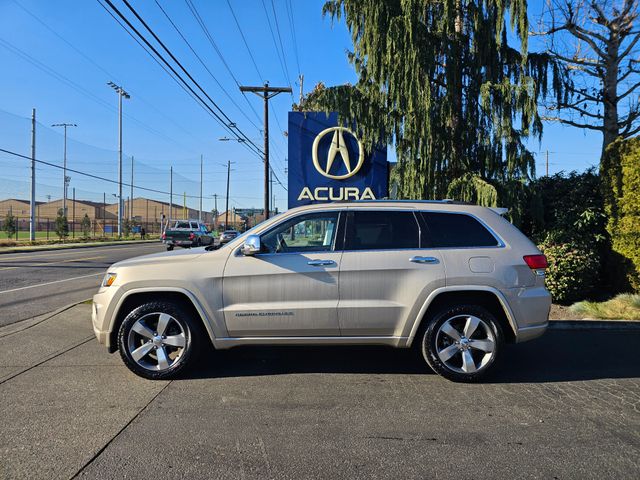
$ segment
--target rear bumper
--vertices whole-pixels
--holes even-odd
[[[517,343],[531,340],[540,336],[545,332],[548,326],[548,322],[551,304],[551,296],[547,290],[541,286],[530,288],[519,288],[509,289],[504,293],[512,312],[513,318],[515,322],[514,329],[515,339]]]

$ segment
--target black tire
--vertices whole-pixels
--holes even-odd
[[[477,382],[490,372],[500,354],[505,339],[500,325],[495,316],[483,307],[474,305],[445,306],[430,318],[422,336],[420,347],[423,358],[436,373],[450,380],[458,382]],[[468,339],[464,334],[464,326],[470,316],[481,321]],[[440,329],[450,330],[449,326],[460,326],[455,328],[456,332],[462,334],[460,340],[455,340]],[[453,354],[446,362],[441,359],[447,356],[445,350],[450,347]],[[466,363],[474,367],[467,367],[464,361],[469,358],[469,354],[472,360]],[[479,366],[479,368],[472,372],[462,371],[466,368],[470,370]],[[474,343],[482,345],[482,349],[472,347]],[[493,342],[491,353],[485,350]]]
[[[171,251],[175,248],[174,247],[173,245],[167,245],[167,251]]]
[[[133,373],[144,378],[155,380],[163,380],[174,379],[193,365],[197,360],[205,343],[204,332],[199,318],[193,318],[193,314],[177,302],[157,300],[149,302],[139,306],[129,313],[121,325],[118,332],[118,349],[125,364]],[[149,331],[159,328],[160,314],[165,314],[172,318],[165,325],[166,334],[165,339],[178,339],[185,344],[183,348],[164,343],[156,347],[152,344],[156,341],[131,330],[135,327],[139,330],[141,324],[147,326]],[[148,353],[137,360],[132,356],[132,351],[140,351],[143,346]],[[168,362],[166,368],[161,368],[158,349],[162,349],[164,358]],[[158,342],[166,341],[158,339],[157,332],[153,332]]]

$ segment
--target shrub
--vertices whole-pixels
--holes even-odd
[[[600,266],[599,257],[595,248],[587,244],[575,242],[557,243],[547,241],[538,246],[547,257],[550,266],[546,272],[546,287],[550,292],[554,301],[560,303],[567,303],[586,298],[593,292],[598,283]]]
[[[69,232],[68,223],[67,217],[64,214],[63,209],[58,209],[57,216],[55,220],[55,232],[58,236],[60,240],[68,236]]]
[[[81,222],[81,227],[83,235],[85,239],[89,237],[91,232],[91,221],[87,213],[86,215],[86,212]]]
[[[571,306],[572,311],[587,318],[606,319],[640,320],[640,294],[622,294],[604,302],[591,302],[585,301],[577,303]]]
[[[626,140],[618,139],[608,147],[603,159],[601,167],[603,172],[603,193],[605,200],[605,210],[609,217],[607,228],[611,236],[613,250],[620,260],[618,263],[620,276],[626,278],[627,285],[640,292],[640,138],[636,137]]]
[[[3,227],[6,234],[9,239],[14,236],[17,228],[16,219],[12,214],[10,210],[6,215]]]

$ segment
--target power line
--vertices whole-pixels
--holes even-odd
[[[170,23],[182,39],[187,45],[191,51],[205,69],[223,92],[232,103],[240,112],[255,128],[259,130],[258,126],[240,107],[211,71],[206,64],[197,53],[190,43],[186,38],[161,5],[158,0],[154,0],[157,5]]]
[[[295,23],[293,13],[293,9],[292,5],[291,0],[285,0],[285,5],[289,21],[290,30],[291,32],[294,46],[294,50],[297,67],[298,75],[300,75],[301,71],[298,52],[296,31],[295,28]]]
[[[236,25],[249,55],[256,71],[261,82],[265,80],[258,67],[255,59],[252,53],[245,36],[240,25],[235,13],[229,0],[227,0],[227,5],[228,5],[234,19]]]
[[[265,2],[261,0],[269,28],[276,52],[285,80],[288,86],[291,87],[291,83],[284,63],[280,53],[271,22]],[[291,93],[292,99],[294,94]]]
[[[104,0],[109,6],[127,25],[153,52],[173,73],[180,82],[197,98],[197,102],[229,133],[236,138],[245,138],[243,144],[254,153],[260,156],[262,152],[237,126],[211,98],[195,79],[194,79],[162,42],[158,37],[130,5],[126,0],[124,0],[125,5],[133,12],[136,17],[162,47],[185,74],[214,106],[216,111],[201,97],[164,57],[131,23],[110,0]]]
[[[194,17],[211,45],[219,57],[228,72],[239,88],[240,84],[224,57],[208,29],[197,9],[191,0],[185,0],[185,2]],[[243,96],[248,105],[255,115],[259,122],[259,116],[252,104]]]
[[[274,0],[271,0],[271,4],[274,17],[275,24],[280,47],[282,53],[282,57],[285,69],[286,74],[286,78],[289,86],[291,87],[290,77],[289,74],[287,62],[281,35],[276,11],[275,9]],[[292,99],[293,101],[293,94],[294,93],[290,92]]]
[[[69,168],[67,166],[66,170],[73,173],[95,179],[118,185],[120,183],[116,180],[113,180],[108,178],[78,170]],[[122,182],[122,186],[130,187],[133,186],[137,189],[165,195],[169,195],[169,192],[149,188],[131,184],[131,183]],[[14,152],[6,149],[0,148],[0,152],[31,161],[31,157]],[[63,169],[63,167],[50,162],[39,159],[35,159],[34,161],[39,164],[46,165],[54,168]],[[186,195],[187,198],[199,199],[201,196]]]
[[[118,76],[111,73],[61,35],[35,14],[24,6],[17,0],[12,0],[16,5],[64,43],[91,64],[110,78],[112,78],[122,83]],[[171,117],[163,112],[148,101],[137,92],[131,92],[135,94],[136,98],[157,112],[170,122],[195,139],[197,138],[188,130],[178,123]],[[186,147],[170,137],[160,133],[153,131],[154,134],[159,135],[183,147]],[[124,116],[137,122],[142,126],[147,128],[146,124],[136,120],[129,115]]]

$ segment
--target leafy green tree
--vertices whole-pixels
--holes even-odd
[[[55,220],[55,232],[58,236],[60,240],[66,238],[69,234],[69,230],[67,217],[65,216],[62,208],[58,210],[56,219]]]
[[[90,236],[91,228],[91,221],[88,215],[89,214],[85,214],[81,221],[81,228],[83,235],[85,239],[89,237]]]
[[[359,77],[358,84],[326,88],[320,84],[298,108],[302,110],[336,110],[346,122],[354,121],[366,144],[381,141],[394,144],[399,161],[392,177],[400,198],[444,198],[449,192],[482,204],[494,204],[500,192],[495,185],[500,183],[519,190],[518,181],[531,179],[535,170],[534,158],[523,142],[530,135],[541,137],[542,123],[537,111],[537,101],[549,93],[560,94],[561,82],[550,81],[561,74],[547,54],[527,54],[528,25],[526,0],[487,1],[461,0],[424,1],[420,0],[328,0],[322,10],[336,21],[344,17],[352,36],[354,50],[348,55]],[[507,40],[507,28],[514,30],[518,48],[511,47]]]
[[[8,238],[14,237],[17,227],[16,218],[13,216],[11,211],[8,211],[4,219],[3,228]]]

